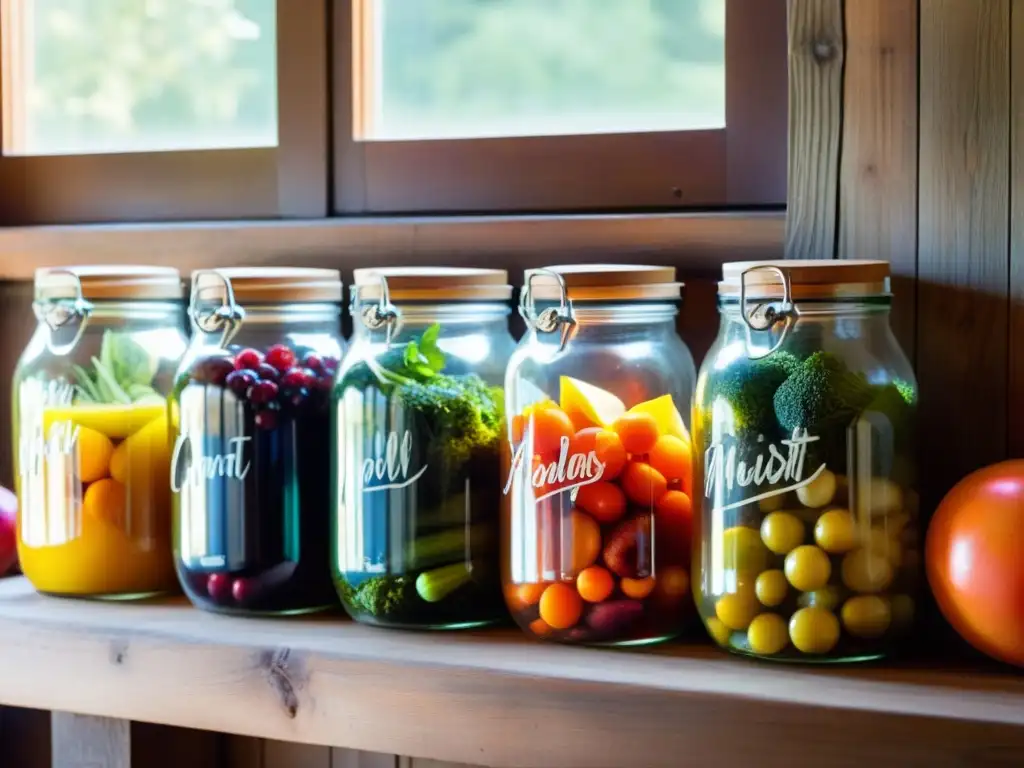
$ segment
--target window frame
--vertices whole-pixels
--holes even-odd
[[[55,155],[0,155],[0,225],[39,225],[52,224],[326,216],[329,212],[328,167],[328,134],[329,0],[292,0],[277,3],[278,147]],[[15,20],[17,0],[0,0],[0,61],[4,62],[0,101],[5,104],[0,133],[0,146],[11,127],[10,102],[2,97],[13,85],[10,71],[19,60]]]
[[[371,0],[335,0],[333,45],[334,163],[334,212],[338,214],[374,214],[658,210],[674,210],[785,205],[786,200],[788,48],[785,0],[726,0],[726,129],[713,130],[532,137],[406,141],[358,141],[363,66],[371,37]]]

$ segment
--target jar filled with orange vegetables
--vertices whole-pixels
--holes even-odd
[[[14,432],[18,496],[18,555],[23,572],[38,591],[58,595],[119,599],[142,598],[176,588],[171,549],[168,424],[165,398],[186,345],[183,294],[179,273],[172,268],[99,266],[37,270],[33,308],[39,323],[14,372]]]
[[[624,645],[659,642],[677,635],[693,612],[689,578],[692,446],[686,422],[696,374],[691,355],[675,329],[681,290],[673,268],[630,265],[580,265],[529,270],[519,306],[528,328],[507,370],[505,387],[508,433],[503,513],[503,584],[506,601],[517,623],[532,636],[561,642]]]

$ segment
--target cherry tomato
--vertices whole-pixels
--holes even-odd
[[[649,451],[648,462],[665,477],[670,484],[677,483],[688,493],[692,485],[692,453],[689,443],[673,435],[661,435]]]
[[[593,450],[597,458],[604,466],[601,476],[602,480],[611,481],[618,477],[627,462],[627,453],[617,433],[613,431],[596,427],[589,427],[579,431],[574,435],[570,448],[570,454],[578,454],[586,455]]]
[[[568,416],[561,410],[555,407],[547,407],[533,410],[529,417],[529,423],[527,430],[532,425],[533,440],[532,449],[534,454],[538,454],[544,457],[556,457],[560,452],[562,438],[572,438],[575,432],[572,422]]]
[[[575,625],[581,616],[583,605],[582,600],[576,590],[566,584],[556,583],[548,586],[541,597],[539,605],[540,618],[549,626],[555,629],[567,629]]]
[[[630,501],[644,508],[649,509],[655,505],[656,501],[662,498],[668,489],[667,482],[660,472],[644,462],[632,461],[625,466],[620,478],[620,484],[626,495]]]
[[[618,418],[611,427],[618,434],[627,452],[631,454],[645,454],[653,448],[658,438],[659,431],[656,419],[650,414],[641,412],[635,413],[627,412]]]
[[[591,566],[582,570],[577,577],[577,590],[582,598],[588,602],[600,602],[608,598],[614,589],[614,579],[608,570],[600,566]]]
[[[579,487],[576,498],[576,505],[593,516],[598,522],[605,524],[614,522],[621,518],[626,508],[626,499],[622,490],[616,485],[609,482],[596,482]]]

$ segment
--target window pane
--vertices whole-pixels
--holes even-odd
[[[8,0],[14,40],[8,35],[7,47],[15,52],[5,57],[12,102],[7,105],[8,131],[6,151],[19,154],[53,154],[269,146],[277,144],[275,0]]]
[[[363,32],[367,54],[361,71],[373,73],[363,110],[363,138],[377,139],[481,137],[703,129],[725,126],[725,0],[372,0]]]

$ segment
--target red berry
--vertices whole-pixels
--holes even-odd
[[[278,421],[278,415],[276,411],[272,410],[263,410],[256,413],[254,420],[257,427],[261,429],[268,430],[276,428]]]
[[[219,356],[212,356],[197,360],[191,367],[190,372],[191,378],[197,382],[218,385],[223,385],[227,375],[234,369],[231,359]]]
[[[271,347],[266,354],[266,362],[281,372],[286,371],[294,366],[296,361],[295,355],[293,351],[284,345],[279,344]]]
[[[235,600],[239,603],[244,604],[252,600],[258,589],[258,583],[256,579],[252,578],[237,578],[232,585],[232,594]]]
[[[232,578],[227,573],[211,573],[207,579],[207,590],[210,596],[214,601],[219,603],[227,601],[232,592]]]
[[[242,369],[233,371],[225,378],[225,385],[239,397],[244,397],[247,393],[250,387],[254,385],[257,381],[257,376],[255,372],[251,370]]]
[[[257,349],[247,348],[239,352],[235,357],[234,366],[236,370],[251,369],[256,369],[263,361],[263,356]]]
[[[283,374],[280,381],[282,387],[291,388],[300,388],[310,386],[315,376],[315,375],[310,369],[294,367],[290,369]]]
[[[275,399],[278,393],[279,389],[277,384],[271,381],[260,380],[253,384],[248,392],[248,397],[251,403],[258,405],[266,404]]]
[[[256,370],[259,378],[264,380],[276,382],[280,376],[280,372],[273,366],[267,363],[261,363]]]
[[[303,366],[315,372],[321,372],[323,362],[320,356],[315,353],[308,353],[303,360]]]

